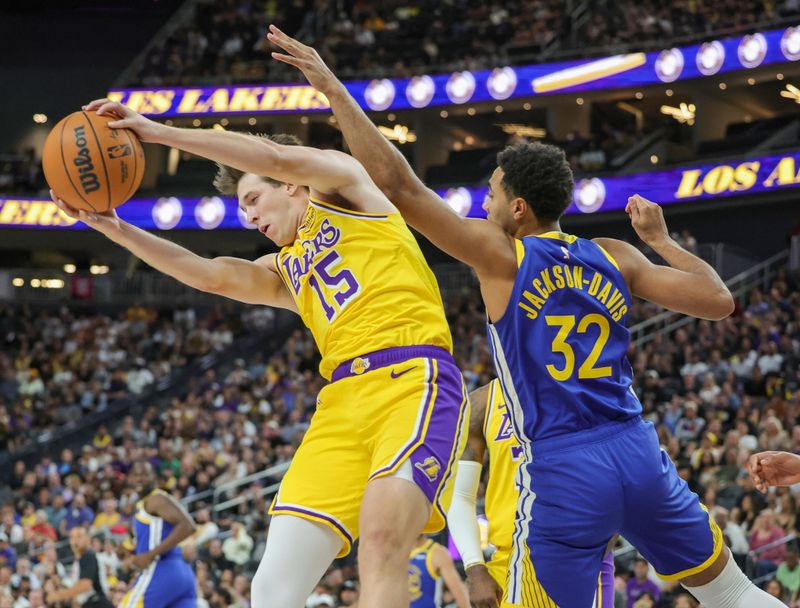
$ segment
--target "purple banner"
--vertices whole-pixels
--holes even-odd
[[[398,110],[490,101],[555,94],[662,84],[800,60],[800,26],[783,29],[647,53],[632,53],[591,60],[580,60],[512,67],[501,67],[491,70],[419,76],[409,79],[387,79],[368,81],[350,81],[344,84],[363,108],[369,111]],[[111,90],[108,97],[146,115],[156,117],[280,113],[304,113],[330,111],[327,99],[309,85],[257,85]]]

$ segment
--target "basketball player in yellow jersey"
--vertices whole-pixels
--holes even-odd
[[[498,380],[494,379],[490,383],[472,391],[469,395],[471,406],[468,441],[457,470],[453,500],[448,515],[448,527],[459,551],[466,571],[471,603],[476,608],[510,607],[514,605],[502,602],[503,591],[508,581],[509,561],[512,552],[516,510],[519,494],[515,481],[517,470],[522,459],[522,449],[514,436],[507,406]],[[496,549],[488,564],[484,563],[476,514],[476,502],[484,461],[487,455],[489,463],[488,479],[485,496],[485,514],[489,524],[489,541]],[[614,568],[613,553],[609,551],[602,564],[593,608],[614,608]],[[540,588],[532,597],[541,599],[541,603],[527,608],[551,608]]]
[[[72,210],[59,200],[61,208],[117,242],[154,267],[194,287],[249,303],[280,306],[297,311],[311,330],[322,355],[321,374],[332,381],[320,392],[312,421],[273,502],[266,551],[252,583],[253,608],[300,608],[333,559],[348,553],[355,538],[360,535],[361,608],[408,607],[407,560],[418,533],[442,530],[451,492],[453,467],[463,446],[462,430],[468,415],[466,389],[451,354],[452,346],[438,287],[412,234],[391,202],[379,191],[359,163],[346,154],[301,146],[289,135],[265,138],[222,131],[172,128],[151,121],[119,104],[99,99],[83,109],[118,117],[109,127],[133,129],[143,141],[159,143],[214,160],[221,166],[215,184],[224,194],[236,194],[247,220],[282,249],[253,262],[230,257],[207,259],[123,222],[113,211],[89,214]]]

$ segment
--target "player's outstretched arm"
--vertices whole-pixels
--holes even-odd
[[[476,501],[486,449],[486,440],[484,434],[484,424],[490,391],[490,385],[486,385],[471,392],[469,396],[471,408],[470,412],[469,435],[467,445],[458,465],[455,481],[454,494],[448,514],[448,528],[461,555],[467,575],[470,601],[475,608],[496,608],[502,593],[486,568],[481,547],[480,530],[477,522]]]
[[[282,145],[263,138],[241,133],[209,129],[189,129],[173,127],[152,121],[121,104],[103,98],[89,103],[82,109],[115,117],[119,120],[108,123],[110,128],[127,128],[135,131],[142,141],[173,147],[242,171],[271,178],[281,182],[307,186],[320,193],[337,194],[354,203],[365,199],[363,188],[372,187],[365,170],[347,154],[331,150],[322,150],[306,146]],[[364,210],[385,211],[392,210],[391,206],[384,202],[385,208],[372,208]]]
[[[720,320],[730,315],[734,309],[734,300],[728,288],[713,268],[701,259],[682,248],[669,236],[661,207],[637,195],[630,197],[626,210],[640,239],[668,262],[669,266],[655,265],[633,246],[617,239],[601,238],[593,239],[616,259],[631,291],[635,295],[674,311],[705,319]]]
[[[364,167],[374,182],[400,211],[407,223],[418,230],[440,249],[476,269],[480,275],[481,269],[495,270],[506,261],[516,271],[515,249],[512,240],[498,225],[480,220],[463,218],[449,207],[442,199],[420,181],[402,155],[378,130],[341,83],[325,64],[315,50],[293,39],[274,26],[270,26],[268,39],[286,53],[271,53],[274,58],[297,68],[305,75],[311,85],[326,95],[352,154]]]
[[[748,461],[747,468],[753,482],[760,491],[765,492],[769,487],[794,485],[800,482],[800,456],[792,453],[776,451],[767,451],[752,455]]]
[[[170,496],[162,494],[154,494],[145,499],[145,508],[147,512],[166,521],[174,526],[169,535],[155,547],[148,552],[137,554],[134,558],[134,564],[140,569],[144,569],[156,558],[172,549],[194,533],[196,526],[192,518],[179,502]]]
[[[251,261],[230,257],[204,258],[176,244],[140,229],[120,219],[114,210],[98,213],[74,210],[56,196],[51,189],[51,196],[56,205],[69,216],[83,222],[125,248],[152,267],[196,289],[228,297],[245,303],[267,305],[297,310],[293,300],[274,267],[274,254],[270,254],[255,261]]]

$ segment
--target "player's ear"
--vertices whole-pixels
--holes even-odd
[[[288,183],[283,183],[284,187],[286,190],[288,195],[292,196],[295,195],[300,187],[299,185]]]
[[[511,212],[514,219],[518,221],[523,219],[529,207],[527,202],[523,198],[519,197],[515,197],[511,202]]]

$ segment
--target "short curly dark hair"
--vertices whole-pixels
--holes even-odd
[[[229,196],[236,196],[239,181],[245,172],[217,162],[218,171],[212,183],[221,194]],[[302,145],[302,141],[294,135],[290,134],[279,134],[267,135],[261,134],[245,133],[246,135],[266,139],[282,145]],[[265,176],[261,176],[264,181],[278,187],[281,182]]]
[[[555,146],[536,142],[518,144],[507,147],[497,154],[498,165],[503,171],[502,185],[510,196],[523,198],[531,208],[536,217],[542,221],[554,221],[559,219],[572,201],[573,185],[573,175],[563,150]]]

